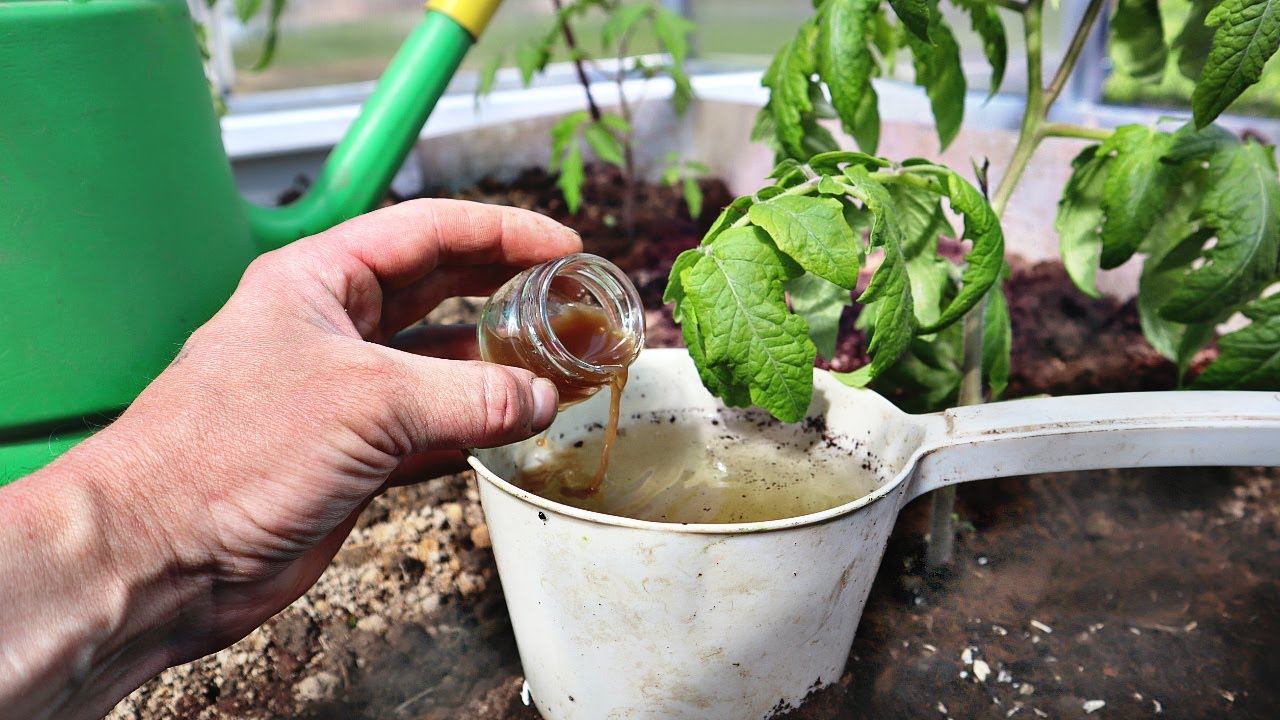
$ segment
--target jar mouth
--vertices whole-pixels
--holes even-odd
[[[533,293],[522,306],[536,314],[537,321],[528,324],[545,350],[545,355],[564,375],[580,377],[595,384],[605,383],[619,374],[635,360],[645,343],[645,321],[643,304],[633,283],[617,266],[595,255],[577,252],[547,264],[527,287]],[[607,316],[610,323],[624,333],[631,346],[619,364],[598,365],[582,359],[569,350],[555,332],[548,320],[550,312],[549,301],[552,294],[552,282],[558,278],[570,278],[591,296]]]

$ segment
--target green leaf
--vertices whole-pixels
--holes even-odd
[[[674,84],[672,101],[677,114],[682,117],[695,97],[692,85],[682,65],[678,64],[671,64],[664,68]]]
[[[972,248],[965,257],[966,266],[962,275],[960,292],[944,310],[937,322],[920,329],[920,333],[932,333],[956,321],[975,305],[997,279],[1004,266],[1004,240],[998,217],[979,191],[953,171],[946,171],[945,184],[951,208],[965,219],[963,238],[973,241]]]
[[[688,46],[687,36],[697,28],[696,24],[679,14],[664,7],[657,6],[653,18],[654,30],[661,44],[677,63],[683,63],[687,56]]]
[[[843,165],[861,165],[869,169],[889,167],[890,163],[885,160],[862,152],[837,150],[817,154],[808,159],[809,166],[817,172],[838,172]]]
[[[576,214],[581,202],[584,177],[584,170],[581,146],[575,142],[570,144],[559,164],[559,174],[556,184],[561,191],[570,214]]]
[[[589,123],[584,130],[584,138],[595,154],[602,161],[621,167],[625,165],[623,144],[615,134],[599,123]]]
[[[1187,325],[1169,320],[1160,315],[1159,309],[1179,287],[1187,265],[1199,256],[1201,247],[1213,231],[1205,229],[1184,235],[1181,239],[1165,237],[1163,244],[1151,246],[1140,277],[1137,304],[1140,321],[1144,334],[1152,346],[1163,356],[1177,364],[1180,378],[1185,373],[1194,355],[1213,335],[1217,322],[1230,313],[1230,309],[1221,312],[1219,317],[1211,321]]]
[[[476,89],[474,96],[477,101],[486,96],[491,92],[495,81],[497,72],[501,67],[504,60],[503,54],[499,53],[495,53],[488,58],[480,71]]]
[[[754,200],[753,196],[740,196],[732,201],[717,217],[701,241],[701,245],[706,245],[713,241],[721,233],[746,215]]]
[[[1190,122],[1174,133],[1169,147],[1162,159],[1166,162],[1179,164],[1194,160],[1201,160],[1209,157],[1224,147],[1239,144],[1239,138],[1218,125],[1210,125],[1203,128],[1197,128]]]
[[[520,72],[523,85],[527,87],[532,82],[533,76],[544,69],[550,58],[549,48],[545,43],[529,42],[518,46],[515,51],[515,60]]]
[[[673,263],[668,279],[668,284],[664,290],[663,299],[665,303],[673,304],[673,317],[678,323],[681,319],[682,307],[685,297],[682,274],[694,265],[702,256],[702,252],[696,248],[682,251]]]
[[[589,121],[590,115],[585,111],[578,111],[562,117],[550,130],[550,136],[552,141],[550,170],[554,172],[558,170],[563,157],[567,152],[571,144],[575,144],[577,132],[580,126]]]
[[[279,39],[280,21],[286,6],[285,0],[271,0],[270,8],[268,12],[266,30],[261,53],[252,69],[258,71],[266,68],[274,58]]]
[[[786,309],[783,282],[798,276],[801,270],[782,254],[760,228],[744,227],[727,230],[706,248],[702,258],[684,274],[683,285],[689,305],[693,308],[701,329],[706,365],[726,368],[734,383],[748,387],[751,401],[787,423],[803,419],[812,395],[812,370],[816,351],[803,320]]]
[[[690,217],[696,219],[701,216],[703,200],[703,193],[696,178],[685,176],[682,182],[683,195]]]
[[[832,103],[846,132],[853,136],[862,150],[874,154],[878,143],[879,121],[876,93],[870,82],[876,65],[866,41],[879,0],[826,0],[819,13],[819,23],[817,27],[817,68],[830,91]]]
[[[889,0],[890,5],[904,26],[922,40],[926,42],[931,41],[929,36],[931,8],[928,0]]]
[[[1072,162],[1073,171],[1059,202],[1055,226],[1059,234],[1060,249],[1064,266],[1076,286],[1091,297],[1100,297],[1096,285],[1096,277],[1102,250],[1101,229],[1104,217],[1101,204],[1104,184],[1108,173],[1110,158],[1098,152],[1100,146],[1092,145],[1083,149]]]
[[[1177,54],[1179,71],[1188,79],[1194,81],[1199,78],[1210,51],[1214,32],[1205,22],[1208,13],[1221,0],[1192,0],[1191,8],[1183,27],[1172,43],[1172,49]]]
[[[1178,168],[1161,160],[1170,147],[1171,137],[1142,126],[1130,125],[1117,128],[1112,136],[1102,143],[1099,153],[1105,155],[1116,154],[1109,163],[1101,202],[1104,218],[1101,231],[1102,248],[1100,266],[1105,269],[1114,268],[1128,260],[1138,248],[1156,219],[1166,211],[1170,196],[1178,179]]]
[[[1167,54],[1158,0],[1118,0],[1116,10],[1111,22],[1112,36],[1109,46],[1112,60],[1124,73],[1138,80],[1156,82],[1162,78],[1167,62]]]
[[[706,361],[705,348],[700,325],[695,310],[691,306],[685,308],[681,325],[683,339],[703,383],[708,390],[723,400],[727,406],[740,407],[751,405],[750,391],[747,386],[737,381],[727,367],[720,365],[712,365]]]
[[[261,9],[264,0],[235,0],[234,4],[234,8],[237,19],[242,23],[248,23]]]
[[[1012,338],[1009,312],[1001,283],[996,282],[988,292],[983,319],[982,370],[990,389],[990,396],[992,400],[998,399],[1007,387],[1010,373]]]
[[[1198,127],[1203,127],[1211,122],[1229,106],[1245,89],[1259,80],[1266,62],[1280,46],[1280,0],[1224,0],[1207,15],[1206,24],[1216,28],[1212,46],[1191,98],[1194,120]]]
[[[852,304],[852,299],[850,291],[810,273],[807,273],[788,282],[786,286],[793,312],[806,320],[809,336],[821,356],[829,360],[834,357],[838,336],[840,320],[844,308]]]
[[[809,92],[810,76],[816,69],[812,43],[815,36],[816,27],[812,21],[807,21],[799,30],[794,38],[780,49],[762,78],[762,84],[771,90],[769,101],[765,108],[770,111],[773,130],[783,151],[787,154],[798,158],[803,157],[802,145],[805,135],[804,118],[814,111]],[[763,129],[758,121],[757,130]]]
[[[947,148],[958,132],[963,119],[966,84],[961,63],[959,47],[953,34],[939,14],[935,13],[930,35],[933,41],[932,45],[912,36],[907,37],[914,59],[916,84],[924,88],[929,99],[942,150]]]
[[[1197,387],[1243,390],[1280,390],[1280,296],[1273,295],[1245,307],[1242,312],[1252,321],[1246,327],[1222,336],[1218,342],[1220,355],[1193,383]]]
[[[623,37],[644,17],[649,14],[654,6],[647,0],[641,0],[640,2],[624,3],[609,11],[608,15],[601,29],[601,44],[605,49],[612,47],[615,41]]]
[[[903,253],[909,259],[926,252],[930,254],[936,252],[938,236],[942,235],[955,236],[954,229],[947,218],[937,195],[925,189],[905,184],[894,184],[887,187],[895,208],[895,221],[900,225],[903,238]]]
[[[858,299],[859,303],[876,305],[873,327],[867,347],[871,360],[869,364],[851,373],[832,373],[841,382],[859,387],[876,378],[893,365],[912,343],[915,330],[914,303],[905,260],[897,244],[890,242],[884,245],[885,256],[866,290]]]
[[[1197,211],[1199,219],[1216,233],[1216,244],[1204,252],[1205,264],[1189,270],[1180,285],[1160,311],[1165,318],[1185,323],[1210,321],[1221,312],[1251,297],[1275,277],[1280,246],[1280,186],[1272,148],[1249,142],[1224,148],[1214,155],[1209,164],[1209,186],[1201,198]]]
[[[1008,41],[1005,27],[994,4],[985,0],[955,0],[955,4],[969,13],[973,30],[982,41],[984,53],[991,68],[990,88],[988,98],[993,97],[998,91],[1002,84],[1008,61]]]
[[[863,258],[861,246],[844,220],[842,203],[838,200],[804,195],[781,195],[751,206],[748,213],[752,223],[761,227],[771,236],[777,247],[810,272],[847,289],[855,287]]]
[[[907,260],[906,266],[911,289],[913,307],[917,326],[926,327],[937,321],[941,314],[944,303],[944,298],[953,287],[951,276],[951,262],[932,253],[915,256]]]

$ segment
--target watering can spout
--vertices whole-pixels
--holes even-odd
[[[247,202],[247,214],[257,245],[264,251],[274,249],[375,208],[387,192],[393,178],[411,150],[420,131],[460,63],[496,9],[501,0],[429,0],[426,15],[401,46],[340,143],[333,150],[308,192],[290,205],[270,209]]]

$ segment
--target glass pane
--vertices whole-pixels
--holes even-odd
[[[1138,80],[1124,73],[1122,69],[1112,69],[1105,83],[1103,93],[1104,100],[1111,103],[1143,105],[1183,110],[1188,110],[1194,82],[1179,71],[1177,55],[1171,51],[1168,63],[1161,79],[1155,82]],[[1249,115],[1274,115],[1280,112],[1280,64],[1273,59],[1265,67],[1261,80],[1245,92],[1228,112]],[[1183,27],[1191,7],[1191,0],[1161,0],[1160,7],[1166,42],[1171,44]]]

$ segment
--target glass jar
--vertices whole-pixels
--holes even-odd
[[[597,255],[577,253],[525,270],[503,285],[486,303],[478,327],[479,352],[485,361],[525,368],[553,382],[558,388],[561,408],[582,401],[623,376],[645,343],[645,322],[643,306],[636,288],[619,268]]]

